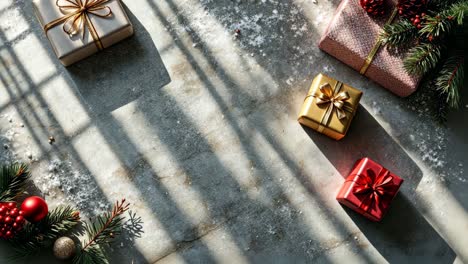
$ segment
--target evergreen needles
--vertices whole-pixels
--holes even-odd
[[[417,32],[417,30],[415,26],[411,24],[408,20],[402,20],[394,24],[388,24],[384,26],[384,30],[380,36],[383,44],[387,44],[391,46],[403,46],[408,44],[414,40],[414,37]]]
[[[409,50],[408,55],[404,62],[404,66],[406,71],[412,74],[419,74],[423,75],[436,66],[441,56],[441,49],[438,45],[430,43],[424,43],[413,48]]]
[[[83,244],[79,246],[79,250],[72,263],[83,264],[87,264],[108,263],[102,247],[111,243],[115,237],[120,234],[124,223],[124,217],[121,215],[129,209],[129,204],[124,200],[117,201],[113,207],[112,211],[104,213],[104,214],[98,217],[89,223],[85,223],[84,229],[85,229],[88,239]]]
[[[19,164],[15,163],[10,165],[2,165],[0,172],[0,201],[5,202],[12,201],[22,193],[23,193],[26,185],[27,181],[30,177],[29,171],[27,165],[23,164]]]
[[[459,101],[459,91],[458,87],[461,87],[464,79],[464,70],[463,57],[459,56],[452,56],[446,60],[439,75],[436,80],[436,85],[438,89],[447,95],[447,101],[451,107],[458,107]]]
[[[455,108],[460,105],[460,91],[464,84],[464,50],[465,48],[464,41],[467,31],[464,24],[466,15],[468,12],[468,0],[431,0],[428,6],[428,15],[422,17],[421,27],[419,30],[406,19],[402,19],[394,24],[385,26],[384,31],[380,36],[383,43],[392,47],[403,48],[413,44],[404,61],[405,70],[409,73],[415,75],[422,75],[435,73],[432,78],[433,82],[426,88],[434,88],[443,94],[447,99],[446,101],[448,106]]]

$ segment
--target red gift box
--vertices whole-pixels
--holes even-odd
[[[381,221],[388,210],[393,199],[396,195],[404,179],[402,179],[379,164],[368,158],[363,158],[357,162],[355,166],[343,185],[336,198],[341,203],[370,219],[374,221]]]
[[[407,73],[404,68],[403,59],[406,55],[406,52],[401,52],[393,51],[384,47],[380,47],[370,61],[369,67],[365,70],[363,69],[366,61],[371,55],[378,42],[379,35],[383,30],[383,26],[391,20],[395,0],[386,2],[387,6],[386,8],[387,12],[384,16],[374,17],[369,16],[366,12],[359,4],[359,0],[343,0],[338,7],[336,12],[327,29],[319,43],[319,48],[338,59],[359,72],[364,71],[362,74],[389,90],[398,95],[404,97],[409,95],[416,90],[420,80],[420,76],[413,76]]]

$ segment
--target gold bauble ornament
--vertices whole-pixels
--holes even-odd
[[[76,250],[76,246],[74,241],[71,238],[67,237],[61,237],[56,240],[54,244],[53,249],[54,256],[58,259],[62,260],[66,260],[72,258],[75,254]]]

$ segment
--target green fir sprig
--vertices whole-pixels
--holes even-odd
[[[0,172],[0,201],[3,202],[13,201],[25,191],[26,184],[30,177],[28,166],[24,164],[15,163],[8,165],[2,165]]]
[[[88,223],[86,222],[84,226],[87,238],[79,247],[77,254],[73,260],[73,263],[78,264],[91,264],[108,263],[103,247],[110,244],[121,232],[124,224],[124,219],[123,215],[129,208],[129,204],[124,199],[115,203],[111,211],[97,217]]]
[[[384,26],[384,30],[380,36],[382,43],[391,46],[403,46],[408,44],[414,41],[414,37],[417,32],[416,27],[407,20],[401,20],[393,24],[387,24]]]
[[[416,46],[412,48],[408,51],[408,57],[404,60],[404,64],[405,70],[411,74],[418,74],[422,75],[435,68],[441,56],[442,52],[442,47],[439,45],[431,43],[423,43],[423,44]]]
[[[410,45],[414,46],[408,50],[407,56],[404,60],[405,71],[413,75],[421,75],[430,74],[432,80],[426,88],[434,88],[445,96],[448,107],[457,108],[460,104],[460,92],[464,85],[464,53],[465,45],[463,44],[467,34],[466,27],[466,17],[468,13],[468,0],[433,0],[428,3],[426,15],[421,18],[421,26],[419,30],[406,19],[401,19],[395,23],[384,27],[384,31],[381,35],[381,39],[383,43],[393,48],[404,48]],[[462,46],[458,40],[461,39]]]
[[[438,76],[435,81],[437,89],[446,94],[447,94],[447,101],[451,107],[458,107],[460,100],[459,89],[457,88],[462,86],[464,78],[464,58],[461,56],[450,56],[445,62]]]

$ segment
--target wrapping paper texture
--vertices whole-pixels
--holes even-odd
[[[317,95],[319,91],[319,87],[327,82],[333,87],[338,81],[323,74],[319,74],[314,79],[310,89],[299,114],[298,121],[302,124],[316,130],[318,130],[323,116],[326,111],[328,105],[317,105],[317,99],[311,95]],[[346,118],[340,120],[333,110],[330,120],[322,133],[337,140],[343,138],[346,134],[349,128],[361,98],[362,92],[344,83],[340,91],[346,91],[350,97],[344,104],[354,110],[351,113],[346,111]]]
[[[356,183],[351,181],[355,176],[353,175],[360,175],[364,173],[367,169],[371,169],[376,172],[379,172],[384,169],[381,165],[375,162],[368,158],[363,158],[358,161],[348,177],[346,179],[350,181],[345,181],[336,198],[339,202],[343,204],[369,219],[375,221],[381,221],[390,208],[390,204],[393,199],[396,195],[387,200],[381,200],[386,203],[381,205],[382,210],[378,210],[372,207],[368,212],[359,207],[362,198],[356,196],[353,192],[353,188]],[[404,180],[390,171],[390,175],[392,178],[393,184],[400,188]]]
[[[47,36],[51,44],[54,51],[61,62],[67,66],[87,57],[97,52],[98,50],[88,29],[86,27],[86,35],[82,40],[81,33],[71,37],[62,30],[63,23],[47,31]],[[101,18],[91,14],[89,16],[100,38],[104,48],[106,48],[132,35],[133,35],[133,27],[126,14],[119,0],[112,0],[105,4],[112,10],[112,16],[108,18]],[[33,0],[33,4],[35,8],[36,14],[42,27],[55,19],[65,16],[56,5],[56,0]]]
[[[382,28],[390,16],[393,7],[393,3],[388,3],[386,16],[378,18],[372,18],[359,6],[359,1],[353,0],[343,0],[337,9],[336,13],[319,43],[319,48],[358,71],[362,68],[365,60],[377,41],[379,35],[382,31]],[[411,76],[404,70],[403,61],[404,53],[398,53],[383,46],[376,54],[372,63],[364,75],[394,93],[402,97],[405,97],[411,94],[416,90],[420,80],[420,76]]]

